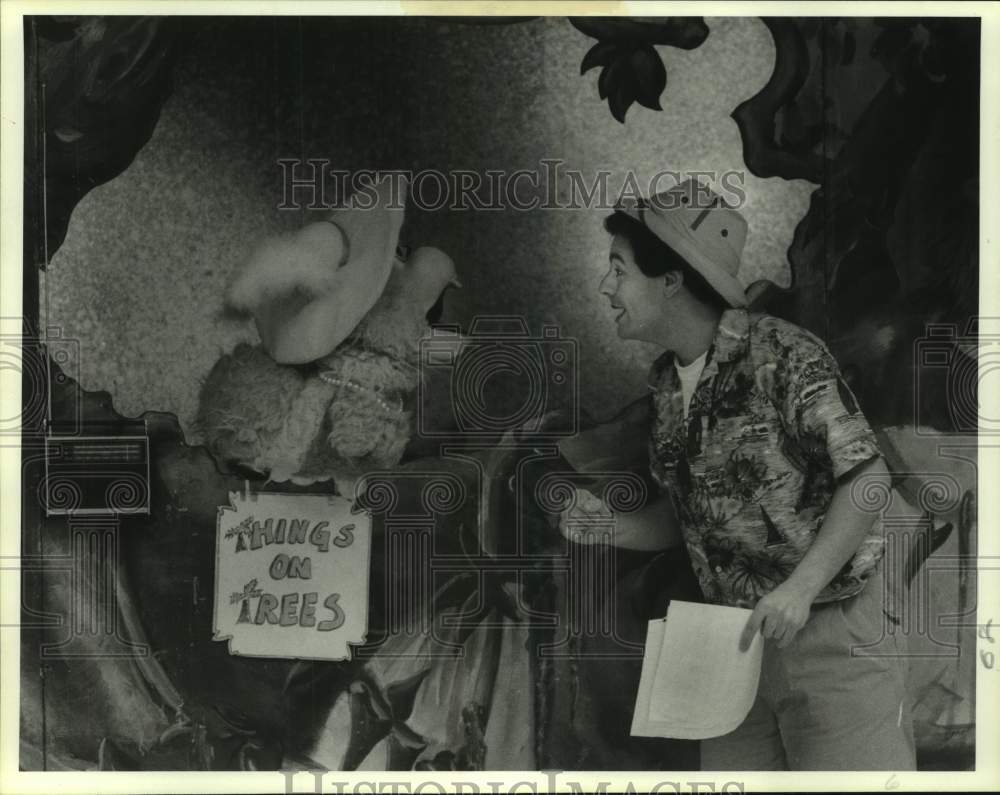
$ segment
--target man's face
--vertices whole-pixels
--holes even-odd
[[[635,262],[632,249],[627,239],[617,234],[612,239],[609,255],[609,269],[599,284],[600,293],[608,297],[612,308],[617,311],[616,322],[618,336],[623,339],[631,339],[652,342],[660,342],[658,333],[666,320],[666,308],[663,279],[659,277],[648,277],[641,272]]]

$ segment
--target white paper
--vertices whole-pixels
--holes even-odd
[[[703,739],[724,735],[737,728],[749,712],[756,696],[764,641],[758,633],[745,653],[739,650],[739,639],[752,612],[748,609],[672,601],[666,618],[648,622],[646,646],[631,732],[632,736],[653,736],[686,739]]]

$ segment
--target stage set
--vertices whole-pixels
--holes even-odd
[[[568,542],[559,529],[561,481],[599,483],[607,502],[627,512],[651,490],[647,373],[659,350],[620,338],[600,284],[609,262],[604,220],[619,199],[697,175],[735,201],[750,227],[739,273],[752,307],[807,328],[827,344],[877,437],[894,489],[866,495],[887,530],[885,632],[907,634],[906,678],[920,770],[975,769],[980,21],[974,18],[25,17],[24,309],[22,451],[21,770],[698,770],[697,741],[630,736],[647,622],[664,614],[669,600],[701,598],[686,553]],[[280,289],[309,293],[318,260],[331,263],[321,345],[261,302]],[[342,208],[350,197],[367,197],[371,211]]]

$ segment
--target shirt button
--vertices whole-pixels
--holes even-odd
[[[716,573],[722,573],[723,569],[722,569],[721,565],[717,565],[714,569]]]

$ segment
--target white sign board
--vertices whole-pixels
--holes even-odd
[[[228,641],[231,655],[305,659],[346,660],[351,658],[350,645],[364,643],[367,628],[369,569],[371,546],[371,516],[365,512],[352,513],[353,502],[341,497],[319,495],[230,493],[230,506],[220,506],[217,523],[216,584],[212,639]]]

